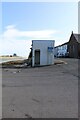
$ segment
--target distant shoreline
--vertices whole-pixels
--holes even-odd
[[[16,56],[10,56],[12,57],[8,56],[0,56],[0,58],[26,58],[28,57]]]
[[[21,57],[15,56],[16,57],[12,56],[13,57],[8,56],[10,57],[0,56],[0,64],[12,61],[23,60],[28,58],[26,57]]]

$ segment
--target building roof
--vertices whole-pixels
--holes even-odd
[[[75,38],[77,41],[78,42],[80,43],[80,34],[73,34]]]
[[[64,45],[67,45],[69,43],[67,42],[65,43],[64,43],[55,47],[55,48],[60,47]]]
[[[55,42],[55,40],[32,40],[32,42],[37,41],[38,42],[42,41],[43,42]]]
[[[73,30],[72,33],[71,37],[73,35],[77,41],[78,42],[80,43],[80,34],[77,34],[73,33]],[[57,46],[54,48],[60,47],[64,45],[66,45],[70,42],[69,41],[65,43]]]

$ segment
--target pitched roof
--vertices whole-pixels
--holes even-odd
[[[73,33],[73,32],[72,30],[72,34],[71,37],[73,34],[78,43],[80,43],[80,34],[77,34]],[[62,44],[55,47],[55,48],[60,47],[69,43],[69,41],[67,42]]]
[[[77,41],[78,42],[80,43],[80,34],[73,34],[75,38]]]
[[[55,48],[60,47],[64,45],[67,45],[69,43],[67,42],[65,43],[64,43],[55,47]]]

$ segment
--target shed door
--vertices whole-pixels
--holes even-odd
[[[40,50],[35,50],[35,65],[40,65]]]

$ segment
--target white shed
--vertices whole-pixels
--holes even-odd
[[[48,65],[54,64],[54,42],[56,41],[52,40],[32,40],[32,66]]]

